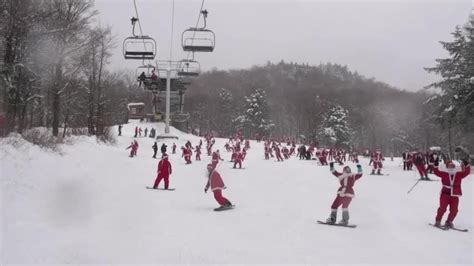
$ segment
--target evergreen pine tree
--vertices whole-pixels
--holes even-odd
[[[323,120],[319,128],[318,133],[319,138],[321,139],[323,143],[330,144],[340,148],[348,148],[350,144],[351,134],[351,130],[349,126],[348,119],[348,111],[340,105],[332,105],[327,112],[323,114]]]
[[[438,106],[436,113],[439,122],[443,123],[447,121],[450,123],[454,122],[465,126],[465,128],[473,128],[472,116],[474,115],[474,22],[474,18],[472,15],[468,24],[463,30],[458,26],[452,34],[455,39],[451,42],[441,42],[444,49],[449,53],[450,57],[443,59],[436,59],[437,63],[435,67],[425,68],[428,72],[432,72],[441,76],[442,80],[429,85],[428,88],[434,87],[442,90],[441,94],[437,96],[441,102]]]
[[[248,136],[252,136],[257,132],[260,136],[267,135],[271,131],[274,126],[273,122],[269,118],[269,111],[268,104],[266,98],[266,92],[262,89],[258,88],[249,97],[245,97],[246,103],[246,107],[243,114],[234,119],[234,121],[236,128],[242,130]]]
[[[223,88],[222,88],[218,94],[219,98],[218,99],[218,123],[223,132],[222,133],[226,136],[230,134],[232,129],[231,126],[231,122],[234,115],[234,111],[233,96],[231,92]]]

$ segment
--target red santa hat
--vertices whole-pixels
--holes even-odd
[[[449,168],[455,168],[455,165],[453,161],[449,161],[446,163],[446,167]]]
[[[349,166],[345,166],[343,169],[343,172],[350,173],[351,172],[351,168]]]

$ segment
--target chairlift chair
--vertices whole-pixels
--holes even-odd
[[[125,59],[146,60],[153,60],[156,55],[156,41],[152,37],[144,35],[141,32],[140,35],[135,34],[135,26],[138,21],[138,18],[133,17],[131,18],[132,30],[132,36],[125,39],[123,43],[123,54]]]
[[[125,39],[123,43],[123,54],[125,59],[146,60],[153,60],[156,55],[156,43],[154,39],[148,36],[133,36]]]
[[[182,33],[181,44],[182,42],[182,47],[184,51],[193,52],[213,52],[215,47],[215,35],[213,31],[207,29],[201,28],[193,28],[193,27],[186,30]]]
[[[178,76],[183,77],[195,77],[199,75],[200,73],[200,63],[194,60],[189,60],[185,59],[180,61],[179,60],[178,69]]]
[[[153,72],[156,70],[156,67],[150,64],[146,64],[148,65],[144,65],[137,67],[136,71],[137,81],[143,83],[144,88],[148,90],[157,90],[158,88],[159,83],[158,74],[156,80],[153,80],[152,77]],[[141,78],[142,73],[144,74],[144,78]],[[156,71],[155,74],[157,74]]]

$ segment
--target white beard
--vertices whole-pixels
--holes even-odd
[[[457,172],[456,168],[448,168],[447,170],[448,174],[453,175]]]

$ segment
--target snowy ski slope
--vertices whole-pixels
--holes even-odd
[[[267,161],[263,159],[263,144],[252,141],[250,150],[244,163],[245,170],[231,170],[230,155],[223,147],[226,140],[218,138],[215,146],[226,160],[217,166],[228,188],[223,194],[237,206],[234,210],[216,213],[212,209],[218,206],[211,193],[204,194],[206,179],[206,164],[211,161],[203,149],[202,161],[185,165],[179,148],[189,139],[196,146],[200,138],[182,133],[172,128],[172,133],[179,135],[179,140],[166,140],[170,154],[173,141],[178,145],[178,153],[169,155],[174,170],[169,181],[176,191],[157,191],[144,189],[153,184],[158,160],[151,158],[153,140],[149,138],[138,138],[140,146],[137,158],[129,158],[126,148],[132,139],[134,125],[139,124],[143,129],[152,124],[133,122],[123,127],[124,136],[118,138],[118,145],[98,144],[94,138],[74,137],[75,144],[62,146],[63,154],[47,152],[22,141],[12,146],[12,139],[0,139],[0,209],[0,265],[16,263],[38,264],[71,263],[89,264],[122,263],[133,264],[246,263],[292,263],[325,264],[329,263],[388,264],[473,264],[473,203],[472,174],[464,180],[459,213],[454,223],[457,227],[470,229],[469,233],[439,230],[427,225],[434,220],[441,184],[437,182],[422,182],[408,195],[407,191],[417,180],[415,172],[403,172],[400,157],[394,161],[386,160],[384,171],[390,176],[370,176],[367,159],[362,161],[364,176],[355,186],[356,197],[350,205],[350,223],[358,225],[356,229],[318,225],[315,220],[326,219],[339,184],[326,167],[318,166],[315,161],[301,161],[294,157],[284,162]],[[163,125],[159,124],[158,133],[163,132]]]

